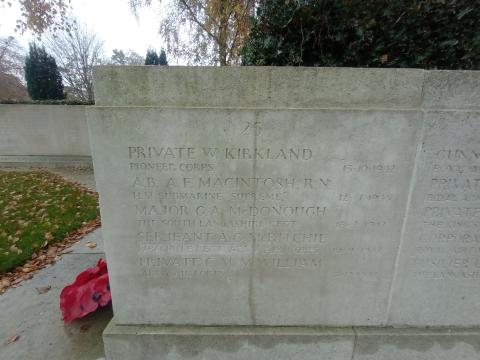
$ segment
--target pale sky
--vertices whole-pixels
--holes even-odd
[[[154,6],[140,10],[137,19],[130,11],[127,0],[71,0],[73,8],[72,12],[79,22],[85,23],[89,29],[94,31],[100,39],[104,41],[105,56],[110,58],[113,48],[121,49],[125,51],[132,49],[144,57],[147,49],[151,47],[158,50],[165,45],[158,34],[159,22],[165,14],[159,0],[153,2]],[[34,36],[30,34],[20,35],[14,32],[15,20],[21,17],[18,5],[11,8],[5,7],[0,9],[0,36],[14,36],[27,50],[29,41],[33,40]],[[169,58],[171,65],[173,59]]]

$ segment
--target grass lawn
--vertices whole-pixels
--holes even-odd
[[[47,172],[39,171],[0,171],[0,273],[8,271],[28,260],[37,250],[64,238],[68,233],[81,227],[83,223],[97,218],[99,214],[97,197],[60,177]]]

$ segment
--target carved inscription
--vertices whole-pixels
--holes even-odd
[[[147,278],[182,280],[228,278],[233,271],[247,270],[253,266],[271,271],[322,271],[326,259],[349,257],[353,255],[381,257],[385,250],[380,242],[374,246],[367,246],[361,241],[354,247],[349,240],[342,243],[341,238],[349,239],[356,232],[372,233],[381,232],[388,226],[391,214],[384,212],[397,197],[386,188],[376,192],[364,184],[368,177],[388,178],[396,176],[397,164],[353,161],[333,161],[330,171],[318,176],[316,171],[308,171],[309,167],[321,166],[321,159],[314,149],[305,146],[252,148],[179,146],[172,144],[130,144],[124,148],[125,167],[129,175],[131,211],[136,223],[136,246],[138,253],[138,265]],[[251,165],[252,161],[269,163],[282,168],[286,162],[297,163],[306,170],[292,176],[273,175],[268,170],[252,172],[249,176],[232,175],[225,171],[225,164],[234,166]],[[379,277],[379,270],[355,270],[354,263],[351,269],[339,268],[332,271],[333,277]],[[364,204],[379,208],[367,217],[349,216],[349,208]],[[260,124],[247,124],[242,134],[260,130]],[[315,224],[315,231],[305,230],[312,228],[311,224]]]
[[[422,230],[416,242],[415,254],[411,259],[411,267],[416,278],[437,280],[458,279],[480,279],[480,148],[465,147],[431,149],[427,155],[428,189],[425,194],[422,212]]]

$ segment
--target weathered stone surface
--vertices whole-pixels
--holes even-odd
[[[480,355],[480,329],[452,329],[434,330],[422,329],[358,328],[279,327],[236,327],[148,326],[116,325],[114,319],[104,331],[104,342],[108,360],[181,360],[185,359],[198,360],[208,359],[213,360],[269,360],[273,359],[288,360],[424,360],[477,360]]]
[[[480,330],[476,329],[441,329],[437,330],[419,329],[359,329],[355,329],[356,337],[355,350],[351,360],[455,360],[459,359],[466,360],[475,360],[480,358]]]
[[[0,166],[5,167],[18,167],[22,168],[29,167],[56,168],[92,168],[92,158],[89,156],[30,156],[23,155],[19,156],[15,155],[0,155]]]
[[[480,326],[478,216],[480,212],[479,147],[480,134],[478,72],[366,69],[273,68],[104,67],[95,70],[97,106],[88,113],[112,287],[117,324],[280,325],[371,326]]]
[[[425,128],[421,151],[417,160],[416,174],[404,239],[401,247],[399,267],[393,289],[390,323],[396,325],[433,326],[479,326],[480,320],[480,113],[459,111],[430,111],[425,114]]]
[[[272,360],[351,360],[354,341],[354,332],[350,329],[335,329],[280,327],[189,327],[168,326],[170,327],[117,325],[112,321],[104,332],[104,342],[108,360],[181,360],[185,359],[198,360]]]
[[[480,71],[459,71],[426,71],[423,94],[423,108],[428,109],[452,109],[475,110],[480,110]]]
[[[45,158],[50,157],[50,161],[54,161],[54,157],[72,158],[79,157],[88,157],[90,161],[90,148],[85,113],[85,106],[41,105],[1,104],[0,109],[0,156],[10,156],[25,157],[24,162],[30,157],[36,156]],[[9,159],[1,158],[0,163]]]
[[[417,69],[373,69],[339,68],[283,67],[181,67],[103,66],[94,68],[96,105],[105,106],[129,106],[207,107],[236,108],[240,107],[269,108],[389,108],[417,108],[421,105],[424,71]]]
[[[399,242],[406,201],[404,193],[408,191],[421,116],[420,112],[406,111],[296,111],[292,112],[267,112],[256,117],[262,126],[256,142],[257,147],[273,148],[277,146],[292,147],[302,146],[311,150],[312,158],[307,161],[255,161],[256,176],[293,179],[301,184],[296,189],[284,191],[280,200],[258,199],[254,205],[258,208],[279,206],[315,206],[322,210],[317,216],[280,217],[273,214],[259,215],[254,230],[256,236],[250,300],[253,323],[275,325],[378,325],[384,322],[394,264]],[[258,195],[268,190],[257,188]]]
[[[161,324],[364,325],[377,325],[384,322],[406,201],[422,114],[415,111],[302,111],[129,108],[100,108],[91,108],[89,116],[97,183],[101,196],[102,221],[116,316],[119,324]]]
[[[248,236],[249,226],[235,224],[236,217],[222,211],[240,203],[225,195],[224,188],[251,193],[254,188],[250,185],[230,183],[223,180],[228,177],[253,177],[253,163],[246,160],[232,161],[225,158],[225,148],[252,148],[254,135],[237,136],[242,132],[244,124],[255,120],[253,112],[232,113],[205,109],[201,116],[194,110],[131,109],[90,109],[96,118],[90,117],[90,132],[92,137],[97,186],[100,193],[103,230],[109,268],[114,307],[119,323],[156,324],[160,323],[249,324],[249,273],[241,259],[250,255],[252,243]],[[219,147],[218,154],[210,158],[209,148]],[[209,224],[213,221],[226,224],[218,226]],[[253,201],[247,201],[243,207],[247,208]],[[252,219],[248,216],[242,216],[246,222]],[[144,170],[151,165],[154,170]],[[219,183],[215,177],[222,177]]]

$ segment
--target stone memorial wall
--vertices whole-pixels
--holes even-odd
[[[395,274],[394,288],[389,323],[395,324],[419,326],[480,326],[480,222],[480,112],[434,110],[425,112],[422,150],[417,159],[415,185],[412,190],[402,247],[399,253],[399,267]]]
[[[63,166],[91,166],[91,153],[84,105],[45,105],[23,104],[0,104],[0,166],[40,166],[44,167]]]
[[[480,93],[478,72],[321,68],[279,68],[99,67],[95,74],[97,105],[87,111],[113,299],[115,319],[104,335],[109,359],[183,359],[186,355],[200,359],[205,349],[223,352],[223,359],[259,358],[312,359],[325,351],[338,359],[351,359],[369,351],[369,346],[355,348],[361,334],[347,329],[355,326],[480,327]],[[205,342],[207,347],[181,356],[184,332]],[[225,332],[241,343],[231,351],[213,346]],[[248,336],[273,338],[271,346],[255,347]],[[179,342],[175,349],[157,348],[169,339]],[[308,330],[313,326],[331,327],[325,332]],[[303,342],[302,357],[294,356]],[[276,346],[290,344],[283,352]],[[333,349],[325,347],[325,341],[335,345]],[[152,336],[156,345],[146,344]]]

